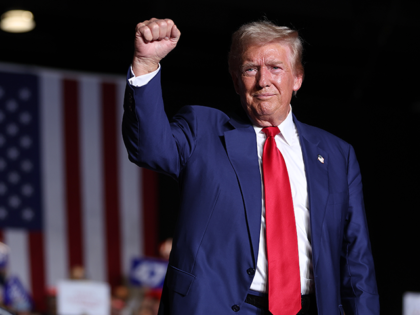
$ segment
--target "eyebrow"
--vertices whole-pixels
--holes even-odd
[[[241,67],[241,69],[252,67],[258,67],[261,65],[253,62],[245,62]],[[275,60],[268,61],[264,63],[266,64],[273,65],[273,64],[278,65],[284,65],[284,62]]]

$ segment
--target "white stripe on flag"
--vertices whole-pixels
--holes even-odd
[[[46,284],[50,287],[55,287],[58,280],[68,278],[68,269],[67,240],[66,233],[64,196],[63,133],[62,94],[61,75],[51,72],[42,72],[40,76],[40,99],[41,105],[40,109],[41,125],[41,150],[43,194],[45,259]]]
[[[102,172],[103,168],[102,157],[102,116],[100,90],[100,82],[98,77],[82,77],[79,83],[79,107],[80,120],[81,166],[82,200],[82,206],[84,249],[84,259],[86,275],[89,279],[99,281],[106,281],[105,259],[105,243],[103,193],[103,176]]]
[[[15,229],[6,229],[4,235],[5,243],[10,247],[9,264],[9,274],[17,275],[26,290],[30,292],[31,289],[29,265],[30,260],[29,257],[29,253],[28,236],[26,231]]]

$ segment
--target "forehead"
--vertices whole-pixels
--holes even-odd
[[[290,64],[290,60],[291,52],[289,47],[287,44],[275,43],[269,43],[262,45],[251,45],[247,47],[242,56],[242,62],[244,63],[253,62],[258,63],[262,63],[266,61],[276,61],[284,63]]]

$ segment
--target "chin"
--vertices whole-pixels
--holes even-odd
[[[275,113],[278,109],[277,107],[271,104],[266,104],[262,103],[264,104],[260,104],[257,108],[256,114],[259,116],[269,116]]]

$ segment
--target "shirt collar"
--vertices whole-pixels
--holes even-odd
[[[288,145],[292,146],[297,138],[297,130],[295,125],[293,121],[292,108],[290,105],[290,110],[286,118],[278,127],[279,128],[281,133],[280,136]],[[260,133],[264,134],[262,131],[263,127],[253,126],[256,133],[258,134]]]

